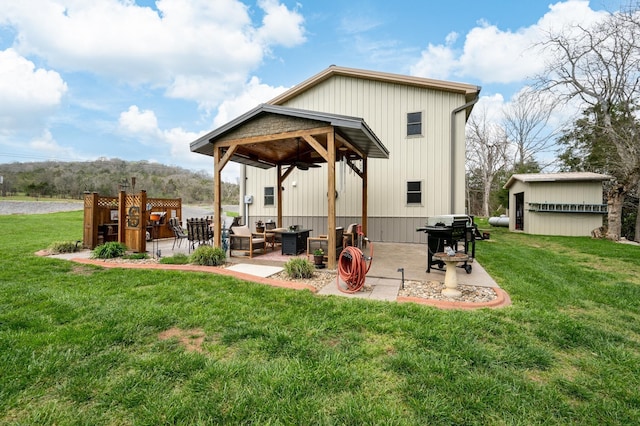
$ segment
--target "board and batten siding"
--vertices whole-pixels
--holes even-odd
[[[450,183],[451,169],[450,124],[451,111],[465,103],[464,95],[444,91],[337,75],[312,87],[286,102],[283,106],[363,118],[389,151],[389,159],[368,159],[368,196],[369,236],[373,241],[425,242],[424,234],[414,232],[416,227],[423,226],[427,216],[451,213],[451,192]],[[327,165],[306,171],[295,170],[284,183],[283,208],[284,226],[307,221],[314,224],[314,235],[320,220],[326,222],[327,202]],[[361,216],[362,180],[346,166],[336,163],[336,186],[338,193],[336,209],[338,225],[347,227],[349,221]],[[262,200],[265,186],[274,186],[276,181],[276,170],[263,170],[247,167],[246,191],[256,199],[250,209],[251,220],[275,217],[277,208],[265,207]],[[456,213],[464,212],[465,113],[460,113],[456,118],[457,149],[455,153],[456,161]],[[422,181],[422,204],[418,206],[406,205],[406,181]],[[406,137],[407,115],[411,112],[423,112],[423,135]]]
[[[510,189],[509,211],[510,217],[515,218],[515,194],[524,192],[524,232],[532,234],[567,236],[589,236],[594,229],[602,226],[603,214],[537,212],[529,211],[529,203],[602,204],[602,181],[569,181],[567,182],[516,182]],[[514,231],[514,224],[510,220],[510,229]]]

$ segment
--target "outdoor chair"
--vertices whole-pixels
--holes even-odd
[[[307,257],[312,257],[315,250],[322,249],[325,254],[324,256],[325,260],[328,260],[328,235],[321,235],[317,237],[311,237],[307,238]],[[338,227],[335,231],[336,259],[339,257],[344,247],[344,243],[343,238],[344,228]]]
[[[257,234],[252,232],[246,224],[242,226],[231,226],[229,238],[230,243],[229,250],[229,256],[233,256],[233,251],[241,251],[248,255],[252,259],[254,251],[262,249],[263,253],[266,253],[267,241],[265,233]]]
[[[182,240],[188,238],[187,234],[184,231],[178,219],[176,218],[170,218],[168,224],[170,228],[174,235],[174,240],[172,250],[175,249],[176,242],[178,243],[178,247],[181,247]]]
[[[187,238],[189,242],[189,252],[193,249],[195,249],[195,244],[201,245],[206,244],[211,244],[213,237],[213,232],[210,227],[206,219],[193,218],[191,219],[187,219]]]
[[[358,239],[357,230],[358,225],[357,223],[353,223],[349,225],[344,233],[344,245],[345,247],[350,246],[355,246],[357,243],[357,237]]]

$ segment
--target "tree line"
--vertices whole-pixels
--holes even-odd
[[[97,192],[102,195],[115,196],[122,190],[133,192],[146,191],[149,197],[160,198],[181,198],[184,204],[213,204],[213,178],[203,171],[195,172],[176,166],[170,166],[144,161],[129,162],[119,159],[101,158],[95,161],[79,162],[62,162],[54,161],[0,164],[0,174],[3,178],[1,187],[3,196],[23,194],[35,197],[49,197],[75,199],[82,199],[85,192]],[[222,204],[238,204],[239,184],[222,182]]]
[[[640,241],[640,113],[640,3],[636,1],[623,10],[609,13],[605,19],[592,25],[581,23],[568,27],[550,30],[539,45],[531,47],[545,49],[551,57],[542,73],[534,78],[534,85],[522,90],[502,112],[499,117],[490,117],[486,109],[476,108],[467,124],[467,205],[472,214],[487,216],[506,212],[509,196],[502,187],[513,173],[535,173],[553,166],[556,171],[587,171],[610,175],[612,180],[606,183],[604,201],[608,206],[606,237],[615,241],[623,237]],[[576,117],[565,124],[550,126],[550,117],[559,109]]]

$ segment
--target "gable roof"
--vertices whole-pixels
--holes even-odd
[[[606,175],[589,172],[562,172],[560,173],[543,173],[521,174],[516,174],[512,175],[503,187],[505,189],[509,189],[516,181],[527,182],[551,182],[562,181],[566,182],[577,181],[602,181],[609,180],[613,177]]]
[[[269,104],[280,105],[292,98],[305,91],[334,76],[345,76],[383,82],[431,89],[456,93],[465,95],[466,102],[470,102],[478,97],[481,87],[468,84],[410,76],[343,67],[332,65],[319,73],[300,83],[268,102]]]
[[[344,137],[361,152],[371,158],[389,158],[389,152],[379,139],[362,118],[341,115],[286,107],[275,105],[262,104],[220,127],[202,136],[190,144],[191,151],[205,155],[213,156],[213,147],[215,142],[221,139],[243,126],[262,117],[269,115],[275,115],[287,118],[308,120],[333,126],[337,132]],[[233,155],[232,161],[263,168],[270,168],[281,162],[283,159],[269,158],[262,152],[263,156],[257,155],[244,156],[240,155]],[[284,147],[275,151],[283,152]],[[258,148],[247,146],[247,149]],[[276,144],[277,139],[270,142]],[[294,149],[293,154],[297,154]]]

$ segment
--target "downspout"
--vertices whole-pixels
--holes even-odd
[[[240,214],[244,215],[243,223],[248,224],[248,204],[244,203],[246,192],[246,177],[247,165],[241,163],[240,167],[239,190],[239,210]]]
[[[474,99],[459,107],[454,109],[451,113],[451,121],[450,144],[451,171],[450,174],[451,191],[450,200],[450,213],[455,215],[455,197],[456,193],[455,186],[455,176],[456,172],[455,165],[455,142],[456,138],[455,125],[455,116],[462,111],[463,111],[472,106],[479,101],[479,94],[481,89],[478,85],[478,90]]]

